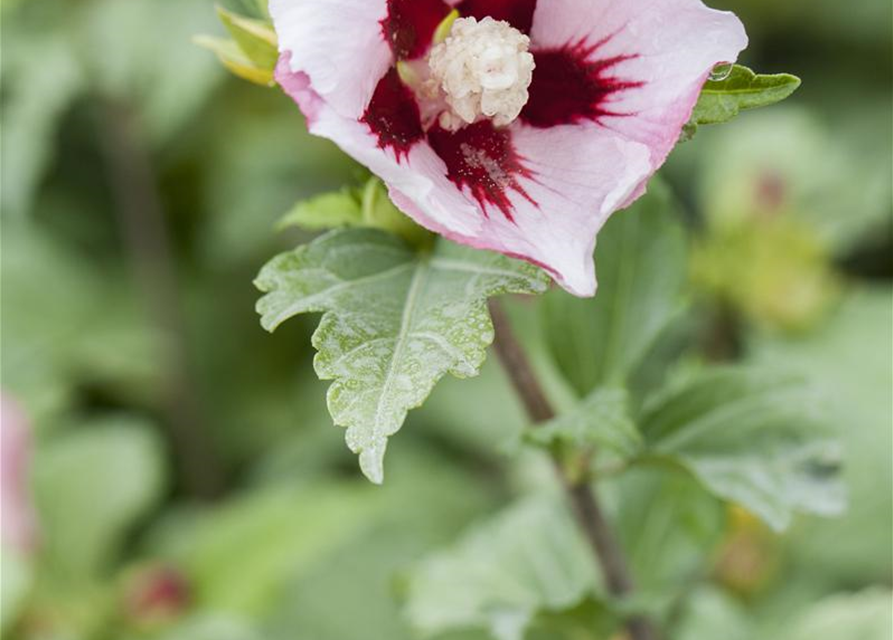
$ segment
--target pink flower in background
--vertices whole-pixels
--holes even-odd
[[[420,224],[458,242],[522,258],[545,267],[562,286],[576,295],[593,295],[596,285],[592,254],[597,233],[610,214],[640,197],[650,176],[663,164],[689,117],[703,85],[715,64],[734,61],[748,40],[736,16],[706,8],[699,0],[298,0],[271,0],[270,7],[282,54],[275,77],[306,115],[311,133],[331,139],[384,180],[396,205]],[[461,16],[450,25],[444,21],[454,8]]]
[[[0,534],[3,544],[23,553],[28,553],[33,550],[37,542],[37,526],[28,483],[31,454],[31,441],[30,432],[26,417],[19,405],[5,394],[0,397]]]

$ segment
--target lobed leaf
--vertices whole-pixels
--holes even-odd
[[[788,526],[795,511],[829,515],[839,514],[845,505],[844,494],[839,478],[840,448],[822,421],[818,400],[798,379],[768,371],[728,367],[709,371],[668,389],[646,406],[639,423],[648,448],[655,455],[676,462],[688,470],[708,489],[718,496],[738,503],[762,518],[774,529],[781,530]]]
[[[487,298],[504,293],[543,293],[549,283],[546,275],[536,268],[493,253],[476,251],[440,240],[428,251],[415,251],[397,237],[375,229],[335,230],[296,250],[276,257],[262,270],[255,284],[265,294],[257,304],[263,326],[271,331],[287,319],[301,313],[319,312],[324,314],[312,342],[318,351],[314,365],[319,378],[333,381],[328,393],[328,407],[336,424],[346,427],[348,447],[360,456],[360,467],[370,480],[379,484],[383,478],[383,459],[388,437],[399,431],[409,410],[421,405],[439,379],[448,371],[459,378],[477,375],[494,332],[486,307]]]

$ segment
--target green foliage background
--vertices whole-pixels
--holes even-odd
[[[30,484],[42,535],[39,548],[28,556],[3,548],[3,637],[25,640],[157,639],[162,640],[399,640],[423,633],[449,639],[512,638],[523,620],[529,638],[608,639],[614,628],[590,589],[594,581],[554,512],[550,471],[537,452],[520,448],[523,412],[496,363],[488,360],[479,379],[443,381],[390,445],[387,482],[379,489],[361,478],[325,407],[326,385],[314,376],[310,338],[316,319],[294,319],[270,336],[257,323],[253,278],[270,257],[311,239],[310,232],[273,227],[299,200],[366,182],[368,175],[329,143],[307,135],[299,112],[282,94],[236,80],[190,39],[197,33],[222,34],[211,0],[2,0],[2,118],[2,390],[25,409],[36,442]],[[553,395],[567,408],[598,385],[627,380],[633,405],[664,379],[697,384],[704,362],[730,362],[804,375],[827,402],[820,409],[842,443],[848,510],[841,518],[796,517],[784,533],[774,533],[740,505],[719,502],[684,476],[655,465],[610,480],[604,492],[650,609],[670,619],[673,639],[784,638],[879,640],[890,637],[893,380],[893,225],[891,221],[891,7],[880,0],[723,0],[747,25],[752,44],[741,62],[759,71],[796,73],[804,85],[787,103],[700,131],[675,151],[664,173],[687,231],[647,235],[619,216],[607,230],[647,255],[678,256],[677,269],[644,261],[636,296],[620,311],[601,300],[624,300],[608,283],[595,301],[571,301],[556,294],[510,302],[509,311]],[[623,453],[640,446],[624,412],[608,407],[615,432],[587,436]],[[543,447],[586,429],[571,418],[540,433]],[[565,332],[542,331],[556,317],[567,323]],[[686,458],[696,470],[706,455],[701,447]],[[160,604],[145,595],[171,583]],[[645,420],[644,439],[658,441],[653,423]],[[227,5],[246,14],[257,9],[247,1]],[[610,325],[621,312],[638,321]],[[631,406],[634,416],[649,416],[648,407]]]

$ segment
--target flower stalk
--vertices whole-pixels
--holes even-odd
[[[552,453],[552,460],[573,509],[577,521],[594,555],[603,575],[609,593],[616,598],[628,598],[636,589],[625,557],[591,484],[591,476],[588,459],[583,470],[575,466],[574,472],[570,474],[558,453]],[[555,413],[521,345],[514,334],[507,314],[497,301],[491,299],[490,310],[495,330],[494,348],[500,361],[534,426],[541,424],[555,417]],[[659,636],[652,622],[641,615],[634,615],[626,620],[625,624],[631,640],[657,640]]]

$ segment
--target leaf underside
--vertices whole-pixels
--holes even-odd
[[[311,342],[318,352],[313,365],[320,378],[333,381],[328,392],[328,406],[335,423],[347,428],[346,443],[359,456],[361,469],[372,482],[383,481],[383,459],[388,437],[400,429],[410,409],[420,406],[439,379],[447,372],[461,378],[477,375],[494,334],[486,303],[489,297],[506,293],[542,293],[548,286],[548,277],[537,268],[494,253],[477,251],[439,239],[431,251],[415,251],[395,236],[373,229],[347,229],[331,232],[306,245],[277,257],[265,266],[254,284],[265,294],[257,304],[263,326],[270,331],[289,318],[302,313],[319,312],[324,314]]]

